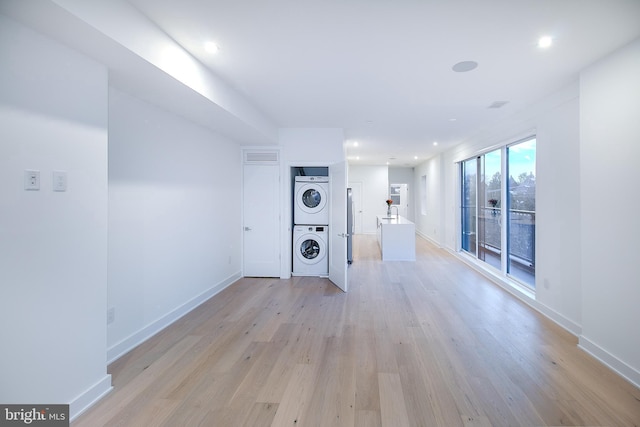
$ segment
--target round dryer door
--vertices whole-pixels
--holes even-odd
[[[323,240],[311,234],[308,234],[298,239],[297,246],[298,247],[297,256],[304,264],[317,264],[325,258],[326,254],[326,248]]]
[[[308,239],[303,241],[300,247],[300,251],[302,256],[308,260],[312,260],[316,258],[320,255],[320,248],[319,244],[316,240],[312,239]]]
[[[319,206],[322,201],[322,197],[320,193],[317,189],[312,188],[305,190],[301,197],[302,202],[307,208],[315,209]]]
[[[325,206],[327,202],[327,194],[324,188],[313,183],[301,185],[297,192],[298,207],[308,213],[316,213],[322,210]]]

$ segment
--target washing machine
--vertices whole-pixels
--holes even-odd
[[[299,225],[329,225],[329,206],[328,202],[329,194],[329,178],[326,176],[296,176],[295,181],[294,196],[295,200],[294,205],[294,224]]]
[[[320,225],[295,225],[293,232],[293,275],[302,276],[328,276],[328,271],[329,267],[328,260],[328,226]]]

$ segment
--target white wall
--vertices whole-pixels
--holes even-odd
[[[115,309],[115,321],[108,326],[109,359],[116,357],[139,343],[240,277],[241,261],[241,157],[238,145],[208,130],[112,88],[109,93],[109,285],[108,306]]]
[[[291,166],[325,166],[345,160],[344,145],[344,133],[342,128],[281,128],[279,131],[279,144],[282,148],[284,162],[291,163]]]
[[[94,400],[110,389],[111,382],[106,370],[107,219],[107,70],[102,66],[0,15],[0,168],[0,343],[0,403],[69,403],[72,417]],[[41,191],[23,191],[23,173],[25,169],[40,170]],[[66,192],[52,192],[52,174],[54,170],[67,171],[68,187]]]
[[[350,165],[349,170],[348,181],[351,183],[357,182],[362,183],[362,232],[365,234],[375,234],[377,229],[376,218],[377,215],[386,215],[387,206],[385,202],[388,198],[389,191],[388,170],[387,166],[378,166]]]
[[[580,126],[581,146],[580,161],[582,225],[581,223],[583,331],[580,341],[581,345],[613,366],[625,376],[640,384],[640,336],[638,332],[640,291],[638,270],[640,231],[637,218],[640,211],[640,199],[637,194],[638,164],[640,157],[640,122],[638,114],[640,107],[640,39],[586,69],[581,73]]]

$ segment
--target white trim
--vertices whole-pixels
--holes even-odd
[[[416,234],[420,237],[437,246],[441,249],[443,249],[443,247],[441,243],[435,240],[431,237],[425,234],[421,231],[417,229],[416,230]]]
[[[150,324],[114,345],[107,350],[107,364],[111,363],[167,327],[235,282],[243,276],[238,272],[187,302]]]
[[[113,388],[111,382],[111,375],[107,374],[99,381],[70,402],[69,411],[70,422],[72,421],[87,410],[110,392],[111,392]]]
[[[583,350],[628,381],[636,387],[640,388],[640,372],[605,350],[592,341],[587,338],[583,335],[579,335],[578,347]]]

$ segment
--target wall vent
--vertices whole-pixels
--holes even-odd
[[[244,151],[244,163],[249,164],[279,164],[279,151]]]

